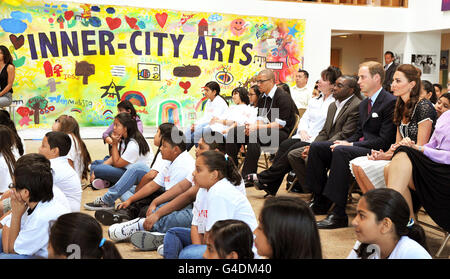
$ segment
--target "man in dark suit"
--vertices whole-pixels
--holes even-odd
[[[398,66],[399,65],[394,63],[395,59],[393,52],[389,51],[387,51],[384,56],[385,60],[385,68],[384,66],[385,72],[385,79],[383,83],[383,88],[387,91],[391,93],[392,93],[391,86],[393,79],[394,74]]]
[[[360,116],[357,131],[345,141],[323,142],[316,142],[312,143],[309,151],[305,187],[313,192],[314,196],[310,206],[314,213],[318,215],[326,214],[334,202],[335,205],[331,213],[323,220],[317,223],[318,229],[330,229],[348,226],[348,217],[345,211],[351,175],[349,165],[350,160],[370,153],[371,149],[387,151],[391,144],[395,142],[396,128],[393,122],[393,115],[396,97],[382,88],[384,77],[384,70],[382,65],[377,62],[370,61],[361,64],[358,73],[359,78],[358,83],[363,93],[367,98],[360,103],[359,110]],[[328,169],[329,173],[327,178]]]
[[[256,80],[261,94],[257,102],[258,112],[258,119],[257,123],[240,126],[234,128],[228,132],[226,144],[226,149],[227,153],[234,161],[237,165],[237,158],[238,152],[242,144],[247,144],[247,150],[242,171],[243,176],[257,171],[257,166],[261,151],[261,146],[273,146],[278,147],[281,142],[287,139],[295,124],[296,118],[295,114],[298,114],[298,110],[291,96],[280,88],[276,87],[276,80],[274,72],[268,68],[259,73]]]
[[[337,140],[341,140],[346,139],[355,133],[359,119],[359,107],[362,98],[360,94],[360,89],[356,78],[352,76],[341,76],[336,82],[333,89],[333,96],[337,101],[329,106],[326,121],[323,128],[313,142],[329,141],[333,142]],[[306,160],[310,146],[306,146],[289,150],[287,157],[290,165],[294,171],[299,182],[300,186],[305,185],[306,173]]]

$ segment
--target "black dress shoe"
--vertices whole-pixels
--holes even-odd
[[[109,226],[116,223],[121,223],[132,219],[129,215],[127,210],[123,209],[119,209],[117,210],[113,209],[111,210],[99,210],[95,212],[95,218],[101,223],[106,226]]]
[[[330,200],[326,199],[319,199],[315,198],[310,202],[309,206],[315,215],[323,215],[327,214],[331,207],[332,203]]]
[[[249,174],[243,177],[245,185],[245,187],[250,187],[254,186],[254,184],[256,180],[254,180],[253,175],[255,174]]]
[[[348,216],[339,216],[334,214],[330,214],[324,219],[318,222],[317,221],[317,225],[318,229],[332,229],[348,227]]]
[[[276,192],[271,191],[268,186],[267,184],[263,184],[258,181],[254,181],[254,183],[255,189],[260,190],[262,190],[266,192],[266,195],[263,197],[265,198],[269,196],[276,196]]]

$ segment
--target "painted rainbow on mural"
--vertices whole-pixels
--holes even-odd
[[[122,95],[121,100],[121,101],[126,100],[130,101],[133,105],[138,106],[146,106],[147,104],[146,98],[145,97],[141,92],[135,91],[128,91]]]
[[[203,97],[196,105],[195,107],[195,111],[203,111],[207,101],[207,97]]]
[[[158,107],[158,126],[162,124],[167,122],[172,123],[178,127],[182,127],[182,107],[180,103],[176,100],[170,99],[171,100],[166,100],[160,103]]]

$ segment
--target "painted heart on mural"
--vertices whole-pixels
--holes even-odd
[[[68,21],[74,16],[74,12],[72,11],[66,11],[64,14],[64,19],[65,17],[66,21]]]
[[[107,17],[106,20],[108,27],[109,25],[110,30],[113,30],[119,28],[121,24],[121,19],[119,18],[115,18]]]
[[[130,27],[131,28],[137,30],[139,30],[139,27],[135,24],[137,23],[137,19],[136,18],[132,18],[125,16],[126,21]]]
[[[188,93],[188,89],[191,87],[191,83],[188,81],[186,82],[179,82],[179,86],[184,89],[184,93],[186,94]]]
[[[158,23],[161,27],[162,29],[166,23],[168,16],[168,14],[164,12],[165,13],[159,14],[161,13],[156,13],[155,17]]]
[[[18,37],[13,34],[12,33],[9,37],[13,45],[16,50],[20,48],[24,45],[24,37],[25,36],[21,35]]]

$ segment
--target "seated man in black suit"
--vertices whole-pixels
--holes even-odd
[[[323,142],[315,142],[311,144],[308,156],[305,187],[313,192],[314,197],[309,206],[316,215],[326,214],[334,202],[335,206],[331,213],[323,220],[317,223],[319,229],[330,229],[348,226],[348,217],[345,210],[349,188],[351,174],[349,166],[349,161],[357,157],[371,153],[371,149],[387,151],[391,144],[395,142],[396,128],[393,122],[393,115],[396,97],[382,88],[385,73],[381,63],[369,61],[361,64],[358,73],[359,78],[358,83],[362,92],[367,98],[360,103],[359,110],[360,117],[357,131],[345,141]],[[326,176],[329,169],[329,177]]]
[[[276,80],[274,72],[268,68],[260,72],[257,77],[257,84],[261,93],[257,103],[258,113],[258,119],[257,123],[244,126],[238,126],[229,131],[226,140],[226,151],[236,164],[238,152],[242,144],[247,144],[247,150],[242,171],[244,178],[247,174],[256,172],[258,162],[261,152],[261,145],[269,145],[278,147],[281,142],[288,138],[289,134],[294,127],[296,119],[295,114],[298,114],[298,110],[291,96],[280,88],[276,87]]]
[[[332,102],[326,110],[325,122],[314,141],[330,141],[346,139],[352,135],[356,130],[359,117],[360,91],[356,78],[349,76],[342,76],[332,83],[331,93],[335,101]],[[279,188],[282,182],[284,177],[292,168],[288,158],[289,151],[305,146],[309,146],[309,142],[302,141],[301,139],[288,139],[283,142],[278,150],[273,163],[270,168],[256,175],[253,180],[256,189],[266,191],[268,194],[275,195]],[[337,106],[339,104],[339,112]],[[243,178],[249,180],[251,178]]]

